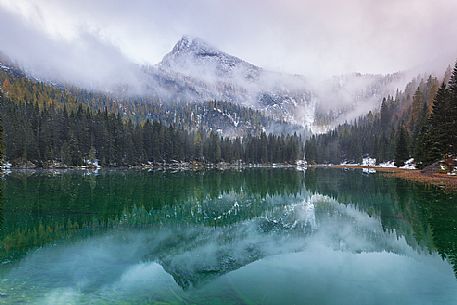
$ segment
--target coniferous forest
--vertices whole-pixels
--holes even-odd
[[[266,132],[263,126],[274,126],[275,122],[264,116],[260,112],[229,103],[213,101],[202,103],[163,103],[151,100],[143,100],[134,97],[131,102],[121,105],[117,103],[115,98],[105,94],[74,88],[65,89],[53,84],[45,83],[28,78],[22,71],[12,69],[7,72],[0,70],[0,108],[3,132],[3,159],[15,166],[36,167],[49,167],[93,165],[95,160],[100,166],[130,166],[154,163],[186,162],[217,163],[221,162],[262,164],[273,163],[293,163],[302,158],[304,145],[301,134],[294,132],[279,134],[271,134]],[[235,131],[230,137],[223,134],[212,125],[222,117],[229,121],[237,119],[237,125],[244,125],[240,132]],[[203,113],[216,112],[219,116],[207,115],[205,123],[198,119]],[[234,119],[233,112],[240,116]]]
[[[229,1],[143,1],[62,1],[0,0],[0,304],[81,305],[211,304],[262,304],[269,305],[320,304],[333,305],[424,304],[457,305],[457,62],[457,18],[457,0],[347,1]]]
[[[58,161],[61,165],[78,166],[97,160],[102,166],[124,166],[145,164],[151,162],[199,161],[204,163],[233,162],[242,161],[246,163],[293,163],[303,154],[301,137],[296,135],[275,135],[262,133],[258,136],[249,136],[233,138],[222,137],[217,132],[200,130],[188,130],[170,125],[165,125],[157,121],[146,120],[140,124],[133,124],[130,119],[126,119],[120,114],[111,113],[107,111],[94,111],[81,104],[72,111],[46,103],[41,106],[27,102],[17,103],[1,95],[1,109],[4,131],[5,159],[15,164],[32,164],[38,166],[48,166]]]
[[[351,122],[347,122],[324,134],[314,135],[303,144],[302,135],[270,134],[260,130],[241,136],[225,137],[208,126],[195,127],[184,119],[196,108],[189,105],[172,115],[175,120],[160,120],[170,111],[161,104],[152,104],[141,110],[142,101],[136,101],[134,110],[145,115],[133,117],[116,108],[115,101],[108,96],[90,94],[83,90],[65,90],[39,82],[35,82],[20,74],[13,75],[2,72],[2,85],[0,89],[2,129],[1,151],[3,159],[19,166],[77,166],[91,164],[95,159],[102,166],[125,166],[179,161],[213,163],[223,162],[266,163],[292,163],[303,158],[304,150],[307,162],[319,164],[349,162],[360,163],[364,156],[376,158],[378,162],[395,161],[395,165],[400,166],[410,158],[414,158],[418,166],[422,167],[457,154],[457,63],[452,71],[449,67],[442,79],[432,76],[425,78],[419,76],[408,83],[405,89],[383,99],[379,111],[374,111]],[[257,112],[251,111],[245,115],[258,121],[264,119]],[[211,102],[208,107],[235,107],[230,104]]]
[[[379,112],[375,113],[371,112],[353,122],[342,124],[327,133],[313,136],[307,141],[305,146],[306,158],[309,162],[321,164],[325,163],[338,164],[342,162],[355,163],[360,163],[364,156],[376,158],[378,162],[395,161],[395,165],[401,166],[410,158],[414,158],[418,166],[422,167],[432,164],[437,161],[457,155],[457,63],[452,71],[449,66],[442,81],[432,75],[427,78],[418,77],[409,83],[403,92],[398,91],[395,97],[389,96],[383,99]]]

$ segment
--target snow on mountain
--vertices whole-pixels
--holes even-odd
[[[167,70],[176,71],[188,76],[194,76],[198,75],[208,81],[215,81],[229,78],[236,80],[248,81],[257,79],[262,69],[221,51],[211,46],[206,42],[201,39],[188,36],[184,36],[175,46],[172,51],[165,56],[159,65],[162,69]]]
[[[166,88],[169,94],[168,98],[187,101],[220,100],[232,102],[263,111],[272,118],[304,126],[317,133],[324,132],[340,123],[351,120],[370,111],[379,107],[382,97],[395,94],[396,89],[403,86],[404,79],[401,74],[383,75],[362,74],[356,73],[334,77],[318,83],[310,81],[303,76],[287,74],[269,71],[219,50],[200,38],[183,36],[159,64],[143,68],[149,78],[153,80],[156,88]]]
[[[280,120],[286,120],[293,123],[308,126],[313,124],[313,113],[301,114],[308,109],[314,109],[311,92],[307,90],[305,77],[285,74],[268,71],[221,51],[210,45],[202,39],[184,36],[164,58],[158,65],[143,67],[149,79],[156,85],[150,88],[167,88],[169,92],[162,92],[166,97],[197,101],[208,100],[220,100],[238,103],[244,106],[248,106],[258,110],[262,110],[274,118]]]
[[[113,77],[111,83],[116,85],[89,88],[85,89],[107,92],[121,98],[131,95],[149,97],[165,102],[169,101],[186,103],[197,102],[205,102],[214,100],[230,102],[261,111],[272,119],[302,126],[316,133],[324,132],[342,122],[351,120],[379,107],[382,97],[394,94],[396,89],[404,87],[399,83],[402,78],[400,74],[387,75],[351,74],[335,77],[322,82],[312,82],[303,76],[275,72],[266,70],[220,50],[199,38],[183,36],[169,53],[165,55],[161,62],[155,65],[142,66],[130,65],[128,73],[131,77],[129,83],[117,75]],[[65,88],[65,81],[57,77],[47,80],[27,72],[28,77],[39,81]],[[10,70],[16,73],[25,73],[0,55],[0,69],[6,71]],[[73,87],[78,84],[68,84]],[[236,118],[233,122],[236,128]]]

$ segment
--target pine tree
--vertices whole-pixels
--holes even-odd
[[[417,123],[418,123],[422,113],[424,101],[424,97],[420,88],[418,87],[413,97],[411,120],[410,127],[411,125],[411,129],[415,134],[417,131]]]
[[[387,103],[386,98],[384,98],[381,104],[381,108],[380,112],[381,118],[381,132],[385,132],[387,128],[389,123],[390,117],[389,111]]]
[[[448,132],[448,152],[454,155],[457,155],[457,61],[456,63],[449,81],[448,88],[449,93],[448,100],[448,118],[447,123],[445,127]]]
[[[395,165],[397,166],[401,166],[405,165],[405,161],[409,159],[408,145],[407,134],[405,127],[402,125],[400,128],[396,146],[395,159]]]
[[[443,158],[447,148],[446,146],[448,131],[446,127],[446,123],[448,116],[447,102],[448,98],[448,91],[444,82],[443,82],[435,97],[432,108],[432,113],[429,119],[428,129],[423,141],[424,149],[424,164],[430,164]]]
[[[413,141],[414,149],[413,155],[417,165],[421,168],[426,161],[426,155],[427,153],[424,144],[426,140],[428,128],[427,121],[428,106],[426,102],[424,102],[422,111],[417,124],[416,131],[414,135]]]

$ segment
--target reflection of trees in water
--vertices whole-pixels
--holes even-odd
[[[397,179],[387,179],[381,175],[363,175],[357,170],[344,171],[335,169],[311,169],[306,172],[305,184],[308,190],[329,196],[341,203],[352,204],[370,215],[380,217],[384,230],[393,231],[399,236],[403,236],[412,247],[424,249],[431,252],[437,252],[444,258],[448,259],[453,266],[457,276],[457,194],[445,192],[432,186],[426,186]]]
[[[298,194],[303,190],[303,175],[293,170],[282,170],[260,169],[241,172],[233,171],[216,171],[169,173],[158,172],[154,173],[125,171],[109,172],[96,177],[96,183],[93,177],[72,173],[46,177],[42,175],[24,176],[10,176],[7,182],[9,211],[20,210],[25,213],[11,213],[8,227],[12,228],[20,224],[27,226],[41,221],[51,223],[62,218],[68,218],[82,222],[87,219],[91,221],[94,216],[101,221],[107,221],[120,215],[125,209],[129,210],[135,206],[143,206],[146,210],[159,209],[165,206],[180,204],[190,201],[202,202],[214,200],[225,194],[235,194],[239,196],[249,195],[261,199],[276,196]],[[13,203],[21,203],[14,207]]]
[[[224,225],[258,216],[265,208],[265,201],[278,201],[282,204],[287,204],[289,196],[293,198],[303,192],[303,175],[295,170],[256,169],[241,171],[212,171],[169,173],[165,172],[123,171],[105,172],[98,176],[87,176],[75,171],[57,175],[49,174],[12,174],[7,179],[6,209],[7,219],[3,241],[3,259],[16,253],[25,253],[28,249],[40,246],[55,240],[70,238],[76,234],[89,234],[118,226],[133,226],[157,224],[173,216],[176,222],[189,222],[213,226]]]
[[[196,224],[211,227],[223,227],[260,216],[281,215],[285,206],[301,201],[312,193],[326,195],[341,203],[352,204],[361,211],[380,218],[384,230],[394,232],[399,236],[404,236],[409,245],[419,250],[436,251],[457,267],[457,213],[456,196],[434,189],[395,179],[387,179],[379,175],[363,175],[358,171],[346,171],[326,169],[308,169],[305,176],[296,170],[273,169],[248,169],[242,172],[223,171],[182,172],[178,173],[130,171],[101,172],[100,176],[85,176],[77,172],[55,175],[29,175],[14,174],[7,177],[3,206],[0,199],[0,238],[0,260],[13,256],[21,255],[30,249],[58,240],[89,236],[111,228],[138,228],[156,226],[163,224],[188,225]],[[272,230],[285,230],[290,223],[286,221],[283,223],[270,222],[260,223],[261,228]],[[316,207],[316,217],[330,213],[323,207]]]

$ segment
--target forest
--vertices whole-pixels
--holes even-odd
[[[96,160],[101,166],[125,166],[147,164],[151,162],[157,163],[183,161],[197,161],[205,163],[232,162],[257,163],[294,163],[303,153],[303,141],[299,135],[274,135],[263,132],[259,135],[231,138],[221,136],[218,132],[199,129],[190,130],[148,119],[136,125],[128,118],[124,118],[121,114],[107,111],[95,111],[81,104],[71,110],[45,103],[41,107],[38,103],[22,102],[18,103],[0,94],[3,131],[3,140],[5,147],[4,158],[14,165],[49,166],[58,163],[63,166],[79,166],[91,164]]]
[[[305,150],[306,160],[311,163],[321,164],[360,163],[364,156],[376,158],[379,163],[393,160],[398,167],[404,165],[406,160],[414,157],[417,167],[423,167],[457,155],[457,63],[453,69],[449,66],[443,79],[431,76],[427,78],[419,77],[408,83],[404,91],[397,91],[395,97],[389,96],[382,100],[379,112],[370,112],[366,115],[352,122],[347,122],[324,134],[315,135],[306,141]]]
[[[189,162],[196,161],[205,163],[236,162],[261,164],[282,163],[294,163],[305,155],[307,162],[319,164],[360,163],[363,157],[369,156],[377,159],[378,163],[392,161],[399,167],[407,160],[413,157],[420,168],[443,159],[457,155],[457,63],[453,70],[449,66],[443,78],[418,76],[409,83],[404,90],[383,99],[379,109],[355,120],[338,126],[327,133],[310,136],[303,150],[304,137],[300,134],[268,134],[260,127],[269,123],[259,112],[243,109],[236,105],[214,101],[196,105],[185,104],[171,112],[172,105],[152,103],[145,107],[146,101],[133,100],[130,109],[121,108],[114,98],[73,88],[69,90],[31,80],[18,72],[12,73],[1,72],[0,105],[2,123],[0,147],[2,158],[16,166],[79,166],[91,164],[95,161],[101,166],[124,166],[183,161]],[[211,124],[196,124],[194,113],[208,113],[208,109],[240,113],[241,118],[252,118],[248,123],[251,132],[229,137],[223,136],[221,131],[211,128]]]
[[[0,70],[0,107],[2,123],[2,158],[14,166],[24,167],[56,167],[93,165],[95,161],[100,166],[122,166],[147,165],[154,163],[186,162],[217,163],[221,162],[262,164],[271,163],[294,163],[303,157],[303,136],[296,127],[283,122],[277,122],[257,111],[231,103],[220,101],[208,101],[200,103],[180,103],[176,102],[164,103],[152,98],[112,96],[108,94],[42,82],[26,76],[20,69],[10,68],[8,71]],[[274,127],[276,123],[289,128],[290,133],[272,134],[267,132],[265,126]]]

